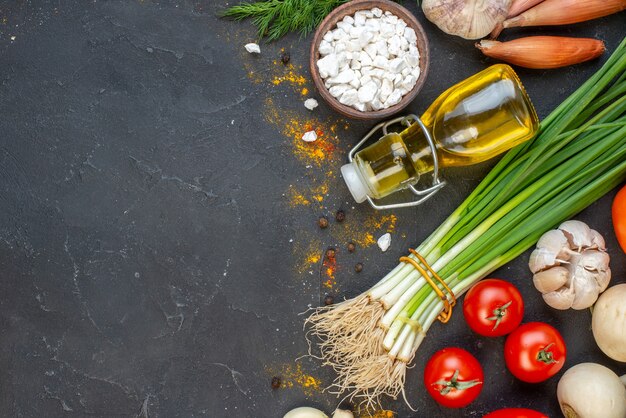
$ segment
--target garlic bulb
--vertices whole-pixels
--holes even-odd
[[[585,223],[573,220],[562,223],[558,229],[546,232],[539,240],[536,248],[531,254],[529,262],[529,269],[534,273],[533,280],[535,286],[542,294],[545,302],[551,307],[562,310],[572,308],[578,310],[588,308],[596,302],[600,293],[607,289],[611,276],[611,271],[609,267],[609,256],[606,252],[604,239],[598,232],[589,228]]]
[[[504,21],[507,15],[512,0],[423,0],[422,4],[422,8],[426,17],[443,31],[449,34],[456,35],[466,39],[479,39],[489,34],[496,26]]]

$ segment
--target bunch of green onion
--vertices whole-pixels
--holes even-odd
[[[541,123],[538,135],[508,152],[469,196],[416,250],[445,282],[456,296],[461,295],[476,282],[518,256],[535,243],[546,232],[577,213],[626,180],[626,38],[602,67]],[[357,297],[329,307],[320,308],[307,318],[308,335],[317,338],[321,359],[336,370],[337,377],[332,387],[336,395],[346,394],[351,400],[360,400],[371,406],[378,403],[380,395],[389,395],[395,399],[403,391],[406,370],[431,325],[436,321],[444,306],[443,301],[415,268],[407,263],[401,263],[369,290]]]

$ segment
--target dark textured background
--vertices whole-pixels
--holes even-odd
[[[288,85],[256,80],[249,74],[282,71],[273,61],[284,47],[305,76],[309,37],[290,36],[271,45],[262,45],[262,56],[247,55],[242,46],[256,37],[253,27],[216,18],[225,1],[1,1],[0,5],[0,417],[280,417],[294,406],[313,405],[332,411],[336,398],[297,385],[272,391],[268,381],[306,352],[301,312],[320,303],[320,276],[295,269],[296,247],[314,238],[321,254],[328,245],[346,246],[331,232],[360,225],[375,213],[364,204],[354,208],[337,172],[348,149],[372,124],[351,122],[339,133],[337,157],[311,167],[294,156],[294,141],[264,117],[268,96],[278,108],[306,117],[302,95]],[[473,335],[458,311],[449,325],[435,324],[418,354],[415,368],[408,373],[407,391],[420,412],[412,413],[399,401],[386,404],[402,417],[476,416],[502,406],[528,406],[558,417],[555,390],[558,377],[538,385],[522,384],[504,369],[501,339],[486,339]],[[467,195],[491,164],[445,173],[451,184],[423,208],[395,211],[398,219],[391,249],[383,255],[374,245],[349,255],[342,251],[334,292],[338,298],[357,295],[394,266],[407,247],[421,241]],[[421,378],[424,362],[434,351],[448,345],[458,345],[474,353],[484,365],[487,383],[477,401],[461,411],[439,409],[423,390]],[[548,321],[562,331],[570,351],[565,369],[581,361],[598,361],[623,374],[626,368],[601,355],[590,333],[590,312],[557,312],[545,306],[531,284],[526,254],[496,274],[516,282],[527,301],[526,320]],[[425,20],[414,1],[404,2],[422,20],[430,37],[432,62],[427,84],[410,110],[420,113],[445,88],[490,64],[468,41],[446,36]],[[519,72],[539,113],[543,117],[600,66],[601,60],[567,69]],[[614,191],[578,216],[606,235],[616,283],[625,281],[626,263],[612,232],[609,208]],[[610,53],[624,35],[624,13],[565,29],[547,29],[541,32],[595,36],[605,40]],[[285,194],[291,186],[323,181],[328,175],[330,190],[321,205],[291,207]],[[340,207],[347,211],[346,223],[321,231],[314,225],[319,214],[331,215]],[[333,375],[313,360],[300,360],[303,372],[329,383]],[[321,103],[314,117],[334,118],[329,109]],[[366,263],[360,276],[351,270],[357,260]]]

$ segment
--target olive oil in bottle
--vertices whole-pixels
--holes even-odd
[[[536,112],[515,72],[507,65],[499,64],[490,67],[453,86],[440,95],[422,116],[421,120],[431,134],[436,147],[439,167],[447,167],[471,165],[491,158],[533,137],[539,124]],[[342,166],[342,174],[355,200],[360,203],[368,197],[379,198],[417,183],[420,176],[433,170],[433,157],[431,149],[418,122],[399,133],[390,133],[355,154],[352,163]]]

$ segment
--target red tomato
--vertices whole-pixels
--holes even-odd
[[[626,186],[624,186],[617,194],[613,202],[612,209],[612,217],[614,229],[619,243],[623,251],[626,252]]]
[[[485,279],[474,285],[466,294],[463,303],[463,312],[467,323],[471,329],[480,335],[494,337],[508,334],[518,327],[522,320],[524,311],[524,305],[521,294],[515,286],[507,281],[496,279]]]
[[[468,352],[462,349],[453,347],[443,349],[437,352],[429,359],[424,372],[424,383],[430,395],[441,405],[452,408],[464,407],[473,401],[481,392],[484,378],[482,369],[477,359]]]
[[[510,334],[505,342],[504,351],[506,365],[512,374],[520,380],[531,383],[541,382],[556,374],[564,365],[566,357],[566,348],[563,338],[557,330],[548,324],[539,322],[530,322],[522,325]]]
[[[520,408],[505,408],[507,409],[502,409],[489,413],[482,418],[548,418],[548,416],[540,412],[535,411],[530,409]]]

